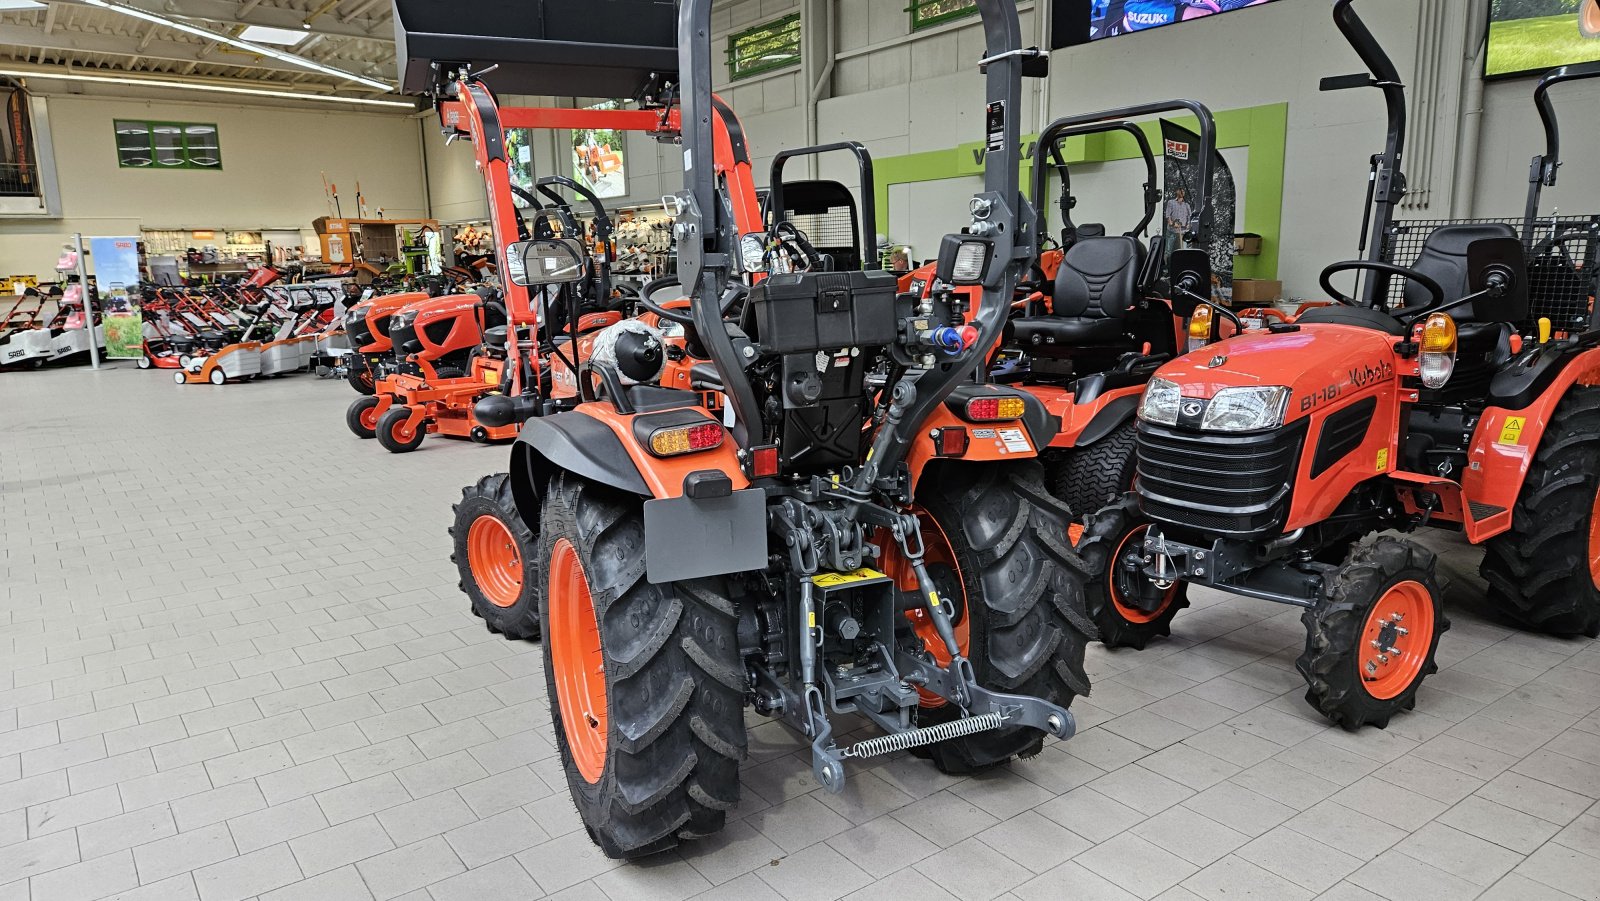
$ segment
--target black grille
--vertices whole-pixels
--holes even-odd
[[[358,350],[373,343],[374,339],[373,332],[369,327],[365,316],[352,316],[347,320],[346,327],[347,337],[352,349]]]
[[[1524,223],[1521,219],[1421,220],[1396,222],[1385,239],[1384,260],[1405,267],[1415,263],[1430,235],[1439,228],[1446,225],[1509,223],[1523,239],[1527,248],[1530,302],[1530,318],[1516,325],[1526,334],[1533,334],[1540,318],[1549,318],[1558,332],[1587,332],[1600,268],[1600,215],[1539,219],[1531,236],[1523,235]],[[1405,280],[1396,278],[1390,285],[1390,306],[1402,305]]]
[[[1231,537],[1260,537],[1282,529],[1287,516],[1305,429],[1303,423],[1265,433],[1246,435],[1192,432],[1140,423],[1137,454],[1137,488],[1144,513],[1158,521]]]

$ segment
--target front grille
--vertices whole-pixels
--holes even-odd
[[[1154,520],[1227,537],[1261,537],[1281,530],[1286,520],[1305,431],[1303,422],[1261,434],[1239,435],[1181,430],[1140,423],[1137,453],[1137,489],[1144,512]]]
[[[373,343],[374,336],[364,316],[358,316],[349,318],[346,324],[347,337],[352,348],[359,349]]]

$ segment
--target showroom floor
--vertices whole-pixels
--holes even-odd
[[[1311,715],[1292,665],[1303,637],[1295,611],[1208,594],[1178,620],[1177,638],[1143,653],[1090,651],[1094,697],[1075,706],[1083,732],[1034,760],[976,779],[952,779],[905,755],[856,771],[844,796],[818,791],[799,743],[779,726],[754,719],[743,801],[724,835],[644,864],[619,866],[602,858],[580,830],[552,749],[539,648],[488,635],[458,593],[444,529],[458,488],[504,463],[505,451],[435,438],[403,458],[351,437],[342,421],[350,389],[304,376],[268,384],[182,387],[124,364],[122,369],[0,374],[0,901],[115,898],[157,901],[260,899],[636,899],[1015,898],[1600,899],[1600,642],[1553,640],[1510,631],[1482,613],[1472,550],[1444,540],[1454,623],[1417,707],[1385,730],[1346,734]]]

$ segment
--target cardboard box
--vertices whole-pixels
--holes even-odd
[[[1235,255],[1254,256],[1261,254],[1263,247],[1263,240],[1260,235],[1252,233],[1239,233],[1234,236]]]
[[[1270,305],[1281,299],[1284,285],[1279,280],[1235,279],[1232,297],[1234,308],[1253,306]]]

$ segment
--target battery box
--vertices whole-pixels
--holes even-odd
[[[750,303],[754,312],[756,342],[769,354],[795,354],[889,345],[897,338],[896,299],[897,281],[892,275],[878,271],[786,274],[772,276],[751,290]]]

